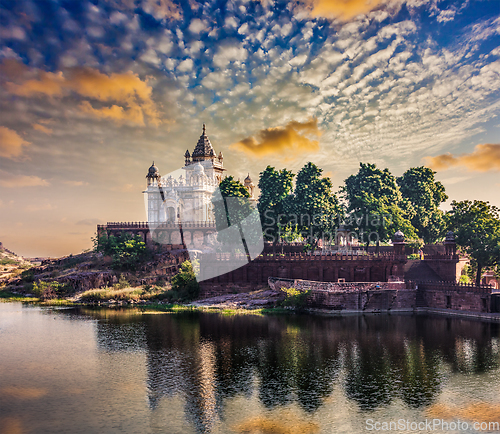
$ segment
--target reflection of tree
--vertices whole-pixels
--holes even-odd
[[[323,399],[329,396],[333,390],[333,381],[337,374],[339,365],[336,359],[328,359],[325,354],[319,354],[315,351],[310,351],[300,361],[297,367],[297,398],[298,402],[303,409],[309,412],[315,411],[321,406]]]
[[[372,346],[366,346],[354,347],[347,361],[348,371],[347,377],[345,383],[345,390],[347,397],[357,402],[359,406],[362,410],[372,410],[389,404],[394,396],[393,391],[395,384],[394,379],[394,371],[391,365],[390,357],[381,345],[378,343]]]
[[[232,397],[257,395],[265,407],[273,408],[295,402],[308,412],[315,412],[333,391],[338,372],[345,371],[344,391],[361,409],[369,411],[387,405],[398,395],[409,407],[418,408],[431,404],[438,395],[443,381],[441,366],[448,363],[454,371],[479,373],[499,367],[498,340],[500,325],[452,319],[399,316],[358,316],[338,318],[303,316],[275,316],[271,317],[245,316],[224,317],[219,315],[198,313],[169,315],[135,315],[132,311],[114,312],[108,309],[81,312],[97,320],[97,339],[100,349],[107,352],[145,351],[147,359],[147,386],[151,412],[160,411],[159,403],[164,396],[181,396],[185,401],[185,414],[198,432],[210,432],[216,421],[224,417],[225,404]]]
[[[405,359],[402,367],[400,393],[403,400],[409,407],[418,408],[431,404],[440,391],[442,379],[439,370],[439,359],[437,355],[431,353],[425,349],[422,342],[417,345],[414,341],[405,345]]]

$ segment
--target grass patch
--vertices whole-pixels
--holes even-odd
[[[22,302],[27,303],[38,302],[39,300],[38,298],[32,297],[26,297],[22,295],[14,293],[7,289],[2,289],[4,290],[0,290],[0,302]]]
[[[18,265],[19,261],[15,260],[16,259],[6,258],[2,258],[4,259],[0,259],[0,264],[1,266],[10,265]]]
[[[164,293],[164,288],[149,285],[134,287],[126,286],[125,279],[120,278],[120,282],[111,288],[108,287],[99,289],[94,289],[86,291],[81,294],[80,299],[83,302],[90,302],[88,303],[111,301],[111,300],[120,301],[135,301],[156,299]]]
[[[75,306],[75,303],[65,299],[52,299],[54,300],[49,300],[40,302],[40,305],[45,306]]]
[[[145,313],[149,313],[146,311],[150,310],[158,312],[166,312],[170,313],[187,312],[198,311],[199,309],[193,306],[189,306],[176,304],[166,304],[152,303],[144,306],[138,307]]]

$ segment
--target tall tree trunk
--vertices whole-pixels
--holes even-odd
[[[478,263],[477,266],[476,282],[476,286],[480,286],[481,282],[482,270],[483,266],[482,265]]]
[[[380,251],[380,242],[381,241],[377,240],[376,247],[376,253],[378,254]]]

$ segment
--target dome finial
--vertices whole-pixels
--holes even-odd
[[[203,134],[205,134],[206,130],[206,126],[204,122],[203,124]]]

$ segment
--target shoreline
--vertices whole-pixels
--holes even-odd
[[[225,315],[268,315],[277,314],[294,315],[298,314],[326,316],[332,317],[386,315],[403,315],[407,316],[420,315],[427,315],[451,318],[475,320],[490,322],[500,322],[500,313],[483,313],[445,309],[428,308],[402,309],[383,311],[370,311],[348,310],[339,311],[319,308],[306,308],[298,309],[276,306],[254,307],[229,306],[223,303],[205,304],[203,300],[196,300],[187,304],[175,303],[166,303],[159,301],[117,301],[83,302],[64,299],[58,299],[43,301],[35,297],[28,297],[6,291],[0,291],[0,302],[15,303],[15,302],[44,307],[78,307],[119,309],[136,309],[148,313],[147,311],[170,313],[192,312],[215,313]]]

